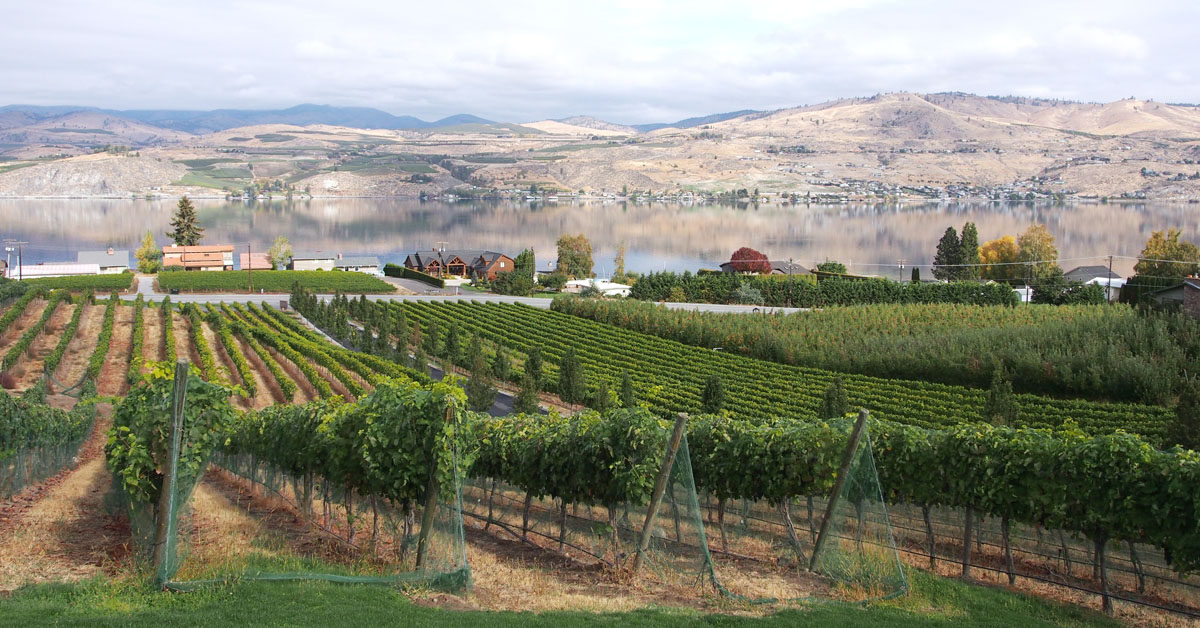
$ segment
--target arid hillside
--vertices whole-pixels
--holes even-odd
[[[1133,100],[1094,104],[1010,97],[994,98],[954,93],[926,95],[897,93],[745,115],[698,126],[661,128],[648,132],[583,116],[518,124],[469,122],[414,130],[371,130],[323,125],[263,124],[196,136],[86,111],[34,122],[10,111],[0,118],[0,172],[0,196],[260,195],[371,196],[550,192],[600,194],[783,194],[827,201],[911,198],[1131,198],[1200,200],[1200,107]]]

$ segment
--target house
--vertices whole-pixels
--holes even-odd
[[[587,288],[592,287],[599,291],[603,296],[629,296],[631,288],[631,286],[617,283],[602,279],[579,279],[567,281],[562,291],[565,293],[581,293]]]
[[[250,254],[242,252],[239,256],[239,268],[242,270],[273,270],[274,266],[266,253],[256,253]]]
[[[28,265],[20,265],[9,269],[8,279],[29,279],[70,276],[97,275],[101,273],[100,265],[93,263],[51,262]]]
[[[343,256],[339,253],[334,264],[334,268],[345,271],[361,272],[371,274],[380,274],[381,265],[378,258],[374,256]]]
[[[115,250],[110,247],[106,250],[96,251],[80,251],[77,255],[77,262],[84,264],[96,263],[100,268],[100,274],[118,274],[128,271],[130,256],[128,250]]]
[[[8,266],[8,262],[5,260],[0,260],[0,277],[5,277]]]
[[[787,261],[770,261],[771,270],[769,274],[778,275],[804,275],[810,272],[807,268],[793,262]],[[721,271],[728,274],[733,274],[743,272],[735,270],[733,261],[729,261],[720,264]],[[753,273],[744,273],[747,274],[755,274]]]
[[[234,264],[233,256],[234,250],[234,245],[199,245],[195,246],[164,246],[162,264],[163,270],[211,271],[234,270]]]
[[[1078,267],[1067,272],[1063,275],[1068,281],[1086,284],[1094,284],[1106,289],[1109,301],[1116,301],[1120,295],[1120,290],[1126,284],[1126,279],[1111,271],[1105,266],[1093,265]]]
[[[1187,277],[1179,284],[1151,292],[1150,297],[1160,304],[1178,303],[1184,313],[1194,317],[1200,317],[1200,278],[1194,277]]]
[[[329,271],[333,270],[336,257],[333,253],[315,252],[294,252],[288,267],[291,270],[322,270]]]
[[[489,280],[494,280],[499,273],[510,272],[514,269],[513,259],[501,253],[483,250],[457,250],[433,249],[429,251],[420,251],[407,255],[404,267],[437,277],[485,277]]]

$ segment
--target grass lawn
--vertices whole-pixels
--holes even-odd
[[[797,606],[760,618],[720,614],[705,614],[693,609],[653,607],[631,613],[599,614],[576,612],[529,613],[445,610],[418,605],[393,588],[365,585],[341,585],[323,582],[246,582],[223,585],[192,593],[154,593],[140,586],[96,580],[73,585],[43,585],[19,590],[7,599],[0,599],[0,626],[383,626],[543,626],[557,628],[564,626],[835,626],[839,627],[998,626],[1116,626],[1120,624],[1088,610],[1056,604],[995,589],[968,585],[914,572],[914,593],[904,599],[865,606],[833,603]]]

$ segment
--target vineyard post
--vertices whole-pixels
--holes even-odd
[[[840,494],[844,486],[853,458],[861,439],[869,414],[866,409],[860,409],[858,418],[853,427],[836,479],[818,534],[810,561],[809,570],[814,572],[827,536],[833,515],[838,504]]]
[[[432,426],[427,446],[427,458],[429,466],[428,481],[422,515],[420,535],[418,539],[416,565],[419,568],[423,566],[427,555],[429,538],[435,519],[435,515],[438,505],[438,494],[440,490],[437,465],[436,446],[436,430]],[[448,424],[454,420],[454,406],[448,402],[445,412],[445,420]]]
[[[657,513],[668,485],[670,476],[674,461],[683,437],[688,417],[686,413],[680,413],[676,419],[670,439],[667,445],[662,466],[659,472],[651,497],[637,550],[632,567],[633,573],[637,573],[640,568],[644,554],[648,548],[650,543]]]
[[[187,360],[179,360],[176,364],[172,395],[171,415],[169,425],[169,463],[165,471],[160,495],[157,506],[155,536],[153,548],[153,561],[155,568],[157,586],[164,586],[168,578],[169,546],[175,531],[174,511],[175,507],[175,490],[180,444],[183,427],[183,412],[185,407],[188,372],[189,366]]]

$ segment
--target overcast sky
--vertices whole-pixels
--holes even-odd
[[[957,91],[1109,101],[1132,96],[1170,102],[1200,102],[1200,1],[1078,2],[863,0],[732,2],[634,0],[525,2],[271,1],[48,1],[0,0],[0,104],[66,104],[121,108],[273,108],[305,103],[366,106],[431,119],[465,111],[496,120],[525,121],[585,114],[623,123],[672,121],[689,116],[743,109],[772,109],[889,91]]]

